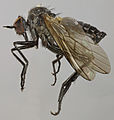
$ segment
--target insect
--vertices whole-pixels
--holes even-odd
[[[28,16],[27,21],[21,16],[18,16],[18,17],[12,26],[3,26],[6,28],[15,29],[15,30],[18,35],[22,35],[24,37],[24,41],[16,41],[12,44],[15,46],[11,50],[12,53],[18,61],[22,64],[23,68],[21,74],[21,90],[24,90],[25,78],[28,65],[28,61],[26,57],[24,55],[21,50],[30,48],[34,47],[38,48],[38,43],[41,38],[42,46],[45,47],[51,51],[56,54],[56,59],[52,62],[53,70],[53,74],[55,78],[54,83],[51,85],[55,85],[57,78],[57,74],[60,70],[61,62],[60,60],[64,57],[66,58],[74,70],[74,74],[73,72],[70,77],[64,82],[63,83],[59,94],[58,101],[58,111],[54,113],[52,111],[51,114],[56,115],[60,114],[61,108],[61,104],[64,96],[70,87],[72,82],[73,82],[77,79],[79,75],[86,79],[90,81],[94,79],[96,72],[96,71],[104,74],[108,74],[110,71],[110,65],[109,60],[106,54],[102,48],[100,47],[98,43],[106,36],[106,33],[104,32],[99,31],[96,27],[92,26],[89,24],[81,22],[69,17],[62,17],[64,18],[59,17],[54,13],[50,10],[45,7],[43,7],[39,6],[39,7],[32,8],[29,12]],[[22,58],[22,59],[14,52],[16,51],[19,53]],[[58,63],[58,68],[54,68],[56,63]],[[31,38],[29,41],[29,39],[28,34],[29,36],[30,34]]]

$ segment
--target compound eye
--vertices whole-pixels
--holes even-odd
[[[17,34],[22,35],[25,31],[24,25],[23,22],[23,18],[20,16],[18,16],[18,17],[14,23],[13,26],[15,26],[15,30]]]

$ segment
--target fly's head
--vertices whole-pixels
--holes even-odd
[[[27,30],[28,25],[26,21],[22,16],[18,16],[18,18],[17,18],[12,26],[3,26],[3,27],[12,29],[16,29],[15,30],[18,35],[23,35]]]
[[[39,27],[44,25],[43,15],[44,16],[46,14],[50,16],[51,17],[56,17],[56,14],[52,13],[51,10],[50,10],[45,7],[36,7],[32,9],[29,11],[29,13],[28,17],[27,22],[31,28],[36,28],[38,26]]]

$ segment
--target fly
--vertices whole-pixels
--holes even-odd
[[[61,108],[61,104],[64,96],[70,87],[72,82],[73,82],[77,79],[79,75],[86,79],[90,81],[94,79],[96,72],[96,71],[104,74],[108,74],[110,71],[110,64],[107,56],[103,49],[100,47],[98,43],[106,36],[106,32],[100,31],[95,27],[89,24],[81,22],[69,17],[62,17],[64,18],[59,17],[54,13],[50,10],[45,7],[43,7],[39,6],[32,9],[29,12],[27,20],[25,20],[22,16],[18,16],[18,17],[12,26],[3,26],[6,28],[15,29],[15,31],[18,35],[22,35],[24,37],[24,41],[17,41],[13,43],[14,47],[11,50],[12,53],[18,61],[22,64],[23,68],[21,74],[21,90],[24,90],[25,78],[28,65],[28,61],[26,57],[24,55],[21,50],[30,48],[34,47],[38,48],[38,43],[41,38],[42,46],[45,47],[51,51],[56,54],[56,59],[52,62],[53,70],[53,74],[55,79],[53,84],[51,85],[55,85],[57,78],[57,73],[60,71],[61,61],[60,61],[63,57],[64,56],[68,61],[74,70],[74,74],[73,72],[70,77],[64,82],[63,83],[59,94],[58,101],[58,111],[54,113],[52,111],[51,114],[56,115],[60,114]],[[21,55],[22,59],[14,52],[16,51]],[[58,67],[56,70],[55,65],[57,63],[58,63]],[[32,37],[29,41],[28,34]]]

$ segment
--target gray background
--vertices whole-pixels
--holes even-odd
[[[0,120],[62,120],[109,120],[113,120],[114,118],[114,65],[114,0],[53,0],[1,0],[0,9],[0,71]],[[57,99],[60,88],[62,83],[73,71],[73,70],[65,59],[62,59],[62,65],[60,73],[58,75],[58,81],[55,87],[51,87],[54,78],[51,74],[52,70],[52,66],[51,62],[56,56],[45,48],[41,48],[37,50],[33,48],[34,49],[25,50],[24,53],[29,60],[29,65],[26,78],[26,87],[23,93],[22,91],[21,93],[19,84],[20,82],[20,74],[22,67],[13,56],[10,51],[13,46],[12,41],[24,39],[16,34],[13,30],[7,30],[2,28],[3,25],[8,25],[13,24],[18,15],[22,15],[26,18],[30,9],[40,3],[50,8],[55,8],[54,13],[62,13],[61,16],[68,16],[90,23],[95,26],[104,31],[108,34],[106,38],[99,43],[104,49],[108,55],[110,60],[111,66],[111,73],[108,75],[103,75],[98,73],[94,81],[89,82],[80,77],[78,79],[72,86],[64,98],[62,106],[62,110],[60,114],[56,117],[54,117],[50,114],[50,110],[57,111]]]

